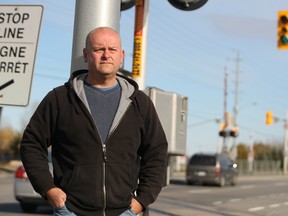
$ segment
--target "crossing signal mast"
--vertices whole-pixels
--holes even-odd
[[[141,90],[145,89],[146,57],[147,35],[148,28],[149,10],[149,0],[126,0],[128,7],[135,5],[135,18],[134,43],[133,60],[133,64],[131,76],[138,84]],[[189,11],[195,10],[201,7],[206,4],[208,0],[167,0],[171,5],[180,10]]]
[[[280,11],[278,12],[278,16],[277,23],[278,21],[277,36],[277,41],[278,49],[283,49],[281,50],[288,49],[288,10],[284,11]]]
[[[239,131],[237,125],[235,124],[231,128],[231,116],[227,111],[227,94],[228,96],[227,87],[228,83],[227,82],[227,77],[228,75],[226,67],[225,66],[224,77],[224,114],[223,119],[224,121],[225,122],[220,125],[219,136],[224,138],[223,139],[222,153],[227,153],[228,151],[227,143],[227,139],[229,139],[229,137],[234,137],[235,139],[238,135]],[[234,122],[235,123],[235,119]]]

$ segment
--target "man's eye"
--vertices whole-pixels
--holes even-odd
[[[103,49],[97,48],[92,50],[94,51],[92,52],[97,52],[98,53],[103,51]]]

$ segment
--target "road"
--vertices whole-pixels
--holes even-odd
[[[172,216],[176,215],[181,216],[217,216],[253,216],[283,216],[287,215],[288,209],[288,176],[278,175],[273,176],[255,176],[239,177],[238,182],[236,186],[229,186],[222,188],[215,186],[192,186],[186,185],[183,178],[179,178],[162,191],[160,196],[156,202],[151,206],[150,211],[151,216],[169,215]]]
[[[0,171],[0,216],[31,216],[31,214],[27,214],[23,213],[18,202],[15,200],[13,192],[13,174],[10,174],[3,172]],[[41,207],[37,209],[37,214],[33,214],[33,215],[38,216],[43,216],[52,215],[52,211],[51,208],[47,207]]]
[[[273,176],[260,176],[240,177],[236,186],[229,186],[222,188],[215,186],[202,186],[196,185],[190,186],[185,184],[183,177],[179,176],[171,181],[170,185],[164,188],[156,202],[150,208],[150,216],[226,216],[283,216],[287,215],[288,209],[288,176],[278,175]],[[0,216],[9,216],[32,215],[22,213],[19,205],[13,195],[13,174],[0,173]],[[37,208],[37,212],[33,215],[37,216],[52,215],[51,209],[46,207]]]

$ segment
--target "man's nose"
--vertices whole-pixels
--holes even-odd
[[[105,49],[103,52],[102,57],[107,58],[109,58],[110,54],[108,49]]]

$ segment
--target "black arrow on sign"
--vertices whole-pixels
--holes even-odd
[[[14,83],[14,79],[11,79],[11,80],[7,82],[0,86],[0,90],[1,90]]]

